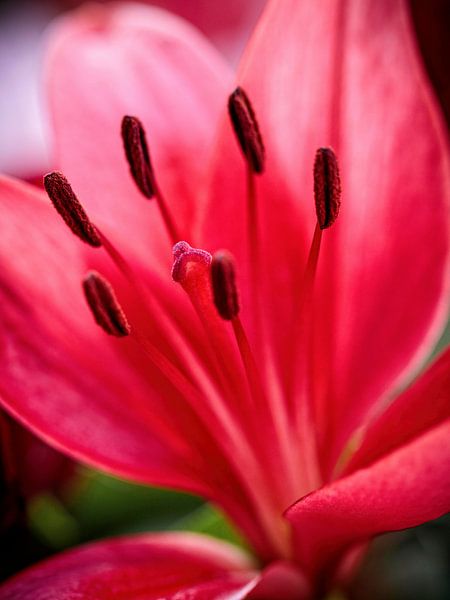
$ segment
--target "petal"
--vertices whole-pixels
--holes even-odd
[[[368,464],[408,442],[450,417],[450,347],[436,360],[434,364],[389,406],[369,427],[361,445],[350,461],[345,470],[347,473]]]
[[[26,7],[17,5],[9,6],[3,11],[0,26],[0,78],[2,82],[2,91],[0,95],[0,125],[2,133],[2,142],[0,150],[0,172],[10,173],[18,177],[32,178],[47,167],[48,160],[43,119],[41,114],[39,89],[40,79],[39,75],[42,56],[42,30],[55,7],[40,3],[33,3],[33,6]]]
[[[230,0],[225,3],[212,3],[208,0],[196,0],[192,2],[185,2],[185,0],[157,0],[154,4],[176,13],[193,23],[210,38],[225,56],[234,63],[239,59],[242,49],[255,22],[263,7],[265,0],[248,0],[244,3],[239,0]]]
[[[337,560],[342,552],[351,546],[384,532],[408,528],[440,516],[450,510],[450,447],[448,442],[450,431],[450,419],[367,468],[360,470],[303,498],[287,511],[287,517],[295,529],[298,557],[307,570],[317,571]]]
[[[269,483],[264,477],[264,465],[259,464],[255,441],[249,442],[236,415],[232,415],[215,388],[197,390],[195,382],[178,389],[173,380],[173,370],[164,376],[148,358],[139,340],[147,336],[164,353],[167,344],[159,328],[153,337],[152,326],[139,330],[140,321],[145,321],[145,313],[135,322],[135,313],[143,309],[139,302],[131,314],[132,329],[138,324],[139,336],[119,339],[108,336],[95,324],[82,295],[80,282],[90,263],[105,265],[101,250],[80,253],[80,242],[68,233],[53,209],[36,189],[4,178],[0,183],[3,234],[0,241],[0,251],[5,265],[0,282],[4,355],[0,368],[0,401],[11,414],[45,441],[76,459],[112,473],[138,481],[192,492],[219,503],[263,555],[271,554],[280,541],[281,507],[270,502]],[[202,368],[194,357],[180,368],[195,376]],[[156,310],[155,325],[165,317]]]
[[[348,208],[343,208],[343,217],[328,249],[328,276],[337,271],[332,303],[336,302],[332,343],[334,348],[327,393],[323,396],[322,413],[334,442],[329,444],[326,432],[323,438],[324,448],[330,448],[330,463],[334,460],[350,432],[393,396],[393,389],[406,384],[429,355],[447,320],[449,296],[449,204],[450,200],[448,146],[445,127],[421,64],[405,2],[353,3],[354,16],[348,20],[349,48],[343,74],[343,123],[340,153],[344,191],[343,202],[349,199]],[[359,89],[364,89],[364,98],[360,97]],[[358,46],[365,53],[357,55]]]
[[[187,534],[155,534],[107,540],[71,550],[35,566],[16,576],[0,588],[0,599],[5,600],[54,600],[117,598],[135,600],[188,597],[193,599],[220,598],[231,598],[231,592],[237,592],[246,587],[246,582],[252,579],[251,565],[246,557],[233,547],[206,537]]]
[[[253,600],[270,600],[274,598],[278,600],[308,600],[311,596],[311,591],[309,582],[298,567],[286,561],[274,561],[265,568],[257,579],[253,588],[248,594],[246,598]]]
[[[121,236],[122,242],[140,250],[147,262],[152,244],[158,239],[165,251],[166,263],[170,262],[170,250],[155,202],[147,203],[133,184],[125,158],[120,132],[121,117],[128,114],[139,117],[145,126],[156,177],[183,234],[187,237],[190,231],[198,178],[202,176],[206,151],[212,140],[219,111],[225,101],[226,86],[230,78],[228,68],[213,48],[188,24],[164,11],[136,4],[119,3],[83,7],[57,22],[50,36],[47,66],[47,82],[55,141],[55,161],[68,178],[94,220]]]
[[[278,356],[278,369],[285,382],[297,367],[293,346],[294,294],[301,282],[306,253],[314,228],[312,164],[316,148],[331,145],[336,149],[341,169],[343,193],[341,214],[335,226],[324,234],[315,294],[313,371],[318,374],[314,399],[324,461],[331,468],[350,433],[394,386],[404,382],[427,356],[445,321],[449,298],[449,168],[445,129],[418,57],[404,0],[319,2],[270,1],[250,43],[237,79],[253,101],[267,151],[267,172],[258,180],[260,220],[262,225],[260,253],[266,280],[260,291],[267,314],[273,346]],[[213,188],[206,210],[205,239],[236,254],[243,273],[242,281],[248,280],[245,207],[245,168],[229,125],[223,129],[212,174]]]
[[[152,410],[150,390],[120,357],[109,339],[94,323],[82,295],[80,281],[86,270],[85,259],[79,251],[79,242],[68,233],[51,206],[35,188],[5,178],[0,181],[2,235],[0,241],[2,272],[0,280],[2,347],[0,398],[6,409],[51,445],[68,453],[73,457],[114,473],[140,480],[204,492],[204,484],[195,485],[186,470],[188,454],[183,456],[179,444],[187,450],[187,445],[161,431],[162,424]]]

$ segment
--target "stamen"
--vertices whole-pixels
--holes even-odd
[[[293,328],[293,353],[297,367],[294,373],[290,394],[296,434],[302,446],[305,468],[305,476],[313,488],[320,483],[320,474],[317,441],[313,433],[315,426],[316,394],[316,380],[314,376],[312,358],[314,351],[314,288],[318,267],[323,230],[329,227],[336,221],[339,211],[341,190],[339,172],[336,157],[331,148],[319,148],[316,154],[314,166],[314,190],[317,220],[304,274],[299,287],[295,308],[295,322]]]
[[[154,191],[152,181],[154,179],[152,167],[146,139],[145,131],[141,123],[136,117],[130,116],[123,117],[121,131],[126,155],[132,176],[136,184],[142,193],[149,199],[154,196]]]
[[[139,190],[148,198],[155,196],[167,231],[173,244],[182,237],[173,219],[163,195],[157,183],[150,159],[146,138],[145,131],[141,122],[136,117],[128,116],[124,116],[122,122],[122,135],[126,157],[129,164],[132,176]]]
[[[66,178],[60,172],[53,172],[44,176],[44,186],[49,197],[57,211],[74,234],[78,236],[84,242],[94,247],[101,247],[101,241],[96,229],[89,219],[81,204],[77,198]]]
[[[218,312],[223,319],[232,321],[233,330],[240,353],[249,384],[250,391],[255,401],[261,405],[264,400],[264,395],[261,380],[255,360],[244,328],[238,315],[240,310],[236,283],[234,259],[230,253],[225,250],[222,250],[215,253],[212,259],[211,266],[211,278],[213,291],[214,303]]]
[[[86,299],[89,306],[98,325],[108,334],[118,337],[124,337],[130,334],[131,329],[124,313],[116,297],[112,286],[98,273],[92,271],[87,274],[82,283]]]
[[[241,87],[237,87],[235,91],[230,95],[228,105],[229,113],[232,124],[239,143],[244,154],[249,164],[254,172],[260,174],[264,171],[265,151],[262,138],[253,108],[247,95]]]
[[[215,253],[212,259],[211,266],[211,277],[212,281],[214,302],[219,313],[223,319],[231,320],[237,316],[239,312],[239,303],[235,280],[235,270],[233,257],[226,251],[222,250]]]
[[[336,157],[332,148],[319,148],[316,154],[314,166],[314,191],[317,217],[320,228],[323,229],[330,227],[336,220],[339,212],[340,204],[341,189],[339,171]]]
[[[264,171],[265,161],[265,150],[255,113],[248,97],[243,88],[239,87],[230,95],[228,105],[230,118],[237,138],[247,163],[247,176],[246,180],[247,196],[247,237],[248,257],[250,268],[250,284],[252,308],[253,329],[257,338],[257,345],[263,353],[267,354],[268,350],[263,329],[260,301],[260,296],[262,283],[260,257],[259,213],[257,203],[256,174],[260,174]]]

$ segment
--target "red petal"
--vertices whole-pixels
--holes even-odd
[[[255,584],[253,588],[245,598],[253,600],[272,600],[275,598],[278,600],[306,600],[311,597],[311,591],[309,583],[297,566],[285,561],[275,561],[267,566],[262,572]]]
[[[347,473],[370,463],[384,455],[408,442],[450,417],[450,349],[447,349],[425,373],[409,388],[398,397],[377,420],[371,423],[360,447],[354,455],[345,470]]]
[[[316,571],[334,562],[344,550],[371,537],[384,532],[412,527],[446,513],[450,508],[450,446],[448,442],[450,433],[450,419],[420,437],[367,468],[358,471],[303,498],[287,511],[287,517],[295,527],[298,557],[308,570]]]
[[[35,188],[3,178],[0,182],[2,232],[0,250],[3,260],[0,290],[2,309],[3,358],[1,362],[0,395],[4,407],[49,443],[76,458],[112,472],[132,478],[204,492],[206,486],[194,484],[186,469],[188,456],[173,450],[177,440],[161,432],[152,407],[152,392],[117,354],[117,349],[95,324],[83,298],[80,281],[86,270],[83,257],[79,252],[80,244],[62,225],[55,211]]]
[[[324,233],[315,300],[316,366],[317,379],[316,408],[324,461],[332,465],[350,432],[361,423],[386,392],[413,372],[429,352],[446,318],[449,295],[448,153],[444,127],[417,53],[404,0],[303,2],[271,1],[250,43],[238,80],[252,99],[267,151],[267,171],[258,182],[262,229],[260,253],[268,288],[260,290],[272,327],[272,339],[284,382],[297,366],[292,352],[293,290],[298,287],[314,225],[312,165],[316,148],[331,145],[336,150],[342,174],[342,207],[337,223]],[[248,280],[246,240],[244,166],[230,127],[223,132],[217,155],[205,234],[213,250],[216,245],[230,249],[243,267],[242,281]],[[243,291],[243,315],[246,297]]]
[[[229,545],[204,537],[187,534],[155,534],[113,539],[89,545],[66,552],[42,563],[16,576],[0,588],[0,600],[35,600],[39,599],[54,600],[96,600],[117,598],[135,600],[147,600],[163,598],[188,598],[196,599],[231,598],[231,592],[237,593],[246,588],[246,583],[252,579],[251,566],[245,556]],[[232,598],[243,598],[240,594]]]
[[[196,0],[192,3],[185,0],[156,0],[154,3],[170,11],[175,12],[193,23],[212,40],[226,57],[234,63],[239,59],[242,49],[255,22],[263,7],[265,0],[248,0],[244,3],[240,0],[230,0],[218,3],[207,0]]]
[[[85,6],[59,21],[53,31],[47,65],[51,112],[55,134],[55,153],[58,166],[68,178],[93,219],[105,224],[136,250],[140,249],[147,262],[155,237],[166,251],[166,260],[170,263],[170,249],[155,202],[149,204],[138,192],[131,178],[119,134],[123,115],[135,115],[143,122],[157,179],[183,235],[187,237],[192,228],[193,208],[198,180],[204,168],[206,151],[212,139],[219,111],[225,102],[229,71],[214,49],[188,24],[164,11],[135,4],[118,4]]]

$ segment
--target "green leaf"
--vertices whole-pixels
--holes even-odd
[[[204,504],[183,518],[173,524],[172,529],[189,531],[206,534],[232,543],[248,550],[248,547],[242,537],[234,526],[219,509],[210,504]]]
[[[50,493],[44,493],[34,497],[28,504],[27,508],[28,524],[31,531],[38,539],[48,547],[57,550],[73,545],[79,542],[81,537],[81,533],[79,525],[76,520],[67,510],[60,500]]]
[[[201,505],[201,500],[191,495],[135,484],[91,470],[82,468],[68,503],[68,508],[80,526],[83,539],[92,539],[100,536],[121,534],[142,531],[166,529],[174,522]]]

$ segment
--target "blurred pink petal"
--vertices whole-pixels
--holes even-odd
[[[107,540],[69,551],[29,569],[2,587],[0,594],[2,600],[71,600],[78,598],[93,600],[119,598],[133,600],[156,600],[163,597],[169,599],[187,598],[201,600],[216,598],[244,598],[244,591],[254,577],[249,560],[241,553],[229,545],[203,537],[190,534],[155,534]]]
[[[137,115],[151,134],[152,159],[160,176],[160,184],[172,199],[173,207],[184,224],[184,236],[190,236],[198,189],[225,97],[232,83],[232,72],[214,48],[188,24],[168,13],[140,5],[123,3],[110,10],[99,5],[92,5],[60,19],[55,26],[47,59],[46,89],[49,96],[51,120],[54,130],[54,151],[57,167],[62,169],[79,195],[87,200],[86,206],[93,218],[100,219],[107,232],[114,227],[114,235],[121,235],[134,252],[141,252],[143,258],[148,256],[150,246],[164,247],[166,238],[156,214],[153,223],[143,221],[140,194],[131,180],[120,142],[120,123],[124,114]],[[171,256],[165,252],[168,265]]]
[[[22,177],[30,177],[40,172],[48,166],[48,152],[45,127],[42,111],[41,82],[41,67],[43,48],[42,33],[53,13],[45,3],[30,2],[26,4],[20,2],[16,4],[10,3],[1,7],[2,12],[0,20],[0,79],[2,83],[0,93],[0,127],[2,135],[2,143],[0,147],[0,171]]]
[[[0,172],[31,180],[50,166],[49,135],[41,86],[41,75],[47,24],[58,14],[83,2],[75,0],[48,0],[37,3],[32,0],[19,0],[3,6],[0,22],[0,78],[2,82],[0,97],[0,126],[2,133],[2,144],[0,150]],[[237,0],[225,2],[211,2],[207,0],[158,0],[154,2],[143,0],[148,5],[154,4],[178,14],[200,29],[208,37],[231,64],[236,64],[252,29],[264,5],[265,0],[248,0],[244,3]]]

